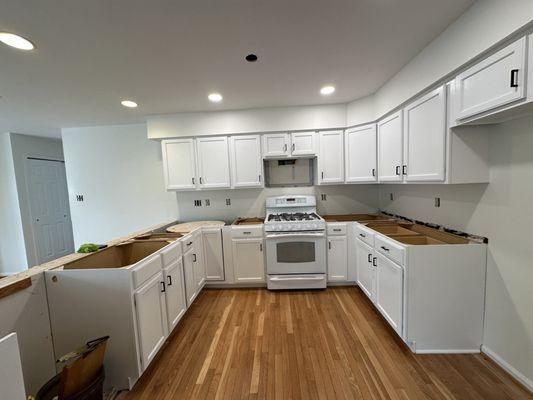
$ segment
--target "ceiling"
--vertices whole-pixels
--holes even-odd
[[[473,0],[152,0],[28,0],[22,1],[0,0],[0,30],[21,34],[34,42],[37,48],[29,53],[0,45],[0,131],[59,137],[61,127],[131,123],[145,120],[147,115],[181,112],[346,102],[373,93],[472,4]],[[321,96],[318,89],[326,84],[334,84],[338,90],[330,97]],[[223,103],[213,104],[207,100],[207,94],[214,91],[223,93]],[[126,109],[119,104],[121,99],[132,99],[139,103],[139,109]],[[257,63],[247,63],[243,58],[252,51],[260,57]]]

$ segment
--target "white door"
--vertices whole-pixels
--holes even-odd
[[[206,272],[203,239],[201,230],[199,230],[194,233],[193,237],[194,245],[193,244],[194,250],[193,259],[196,277],[197,287],[198,285],[198,291],[201,291],[205,283],[206,279]]]
[[[33,236],[36,252],[37,264],[42,264],[74,252],[74,246],[64,162],[39,159],[27,158],[28,174],[28,187]]]
[[[377,136],[375,123],[350,129],[345,132],[345,177],[346,183],[367,182],[373,182],[377,181]]]
[[[169,266],[164,271],[166,287],[166,304],[168,328],[169,334],[174,329],[185,312],[187,307],[183,275],[183,262],[181,257]]]
[[[296,132],[291,134],[291,156],[311,156],[316,154],[316,138],[318,135],[316,131],[311,131],[307,132]]]
[[[378,150],[379,154],[378,159],[379,164],[378,169],[379,180],[385,182],[397,182],[402,181],[401,171],[403,163],[403,135],[402,110],[378,122]]]
[[[163,273],[159,272],[137,291],[134,296],[136,309],[139,340],[143,370],[145,370],[153,359],[163,344],[166,338],[168,330],[168,326],[166,317],[165,286]]]
[[[402,335],[403,309],[403,268],[388,259],[380,254],[377,254],[376,284],[376,306],[387,320],[400,336]]]
[[[259,135],[249,135],[245,136],[234,136],[230,138],[231,148],[231,161],[233,184],[234,187],[261,187],[264,185],[263,172],[263,163],[261,155],[261,148],[260,141],[261,139]]]
[[[274,134],[266,134],[262,135],[263,143],[263,158],[274,158],[287,156],[290,154],[289,147],[289,133],[276,133]]]
[[[10,333],[10,334],[0,339],[0,387],[2,391],[0,399],[11,400],[23,400],[27,399],[25,389],[19,347],[16,333]]]
[[[456,107],[456,119],[463,119],[524,98],[526,93],[525,87],[526,61],[526,38],[524,37],[485,59],[462,73],[455,78],[454,103]]]
[[[170,190],[196,189],[197,185],[196,171],[195,148],[193,139],[174,139],[172,140],[166,140],[162,141],[163,166],[165,178],[166,188]]]
[[[347,240],[346,236],[332,236],[328,238],[328,255],[327,259],[328,277],[328,281],[348,281],[348,263]]]
[[[408,105],[404,110],[404,133],[405,165],[401,169],[406,181],[443,181],[445,177],[446,109],[446,102],[445,87],[442,86]]]
[[[205,137],[205,138],[196,138],[198,158],[198,181],[199,187],[203,189],[218,188],[229,188],[231,185],[230,181],[228,137]]]
[[[204,228],[203,231],[204,256],[204,261],[206,273],[206,281],[219,281],[225,279],[224,272],[223,245],[222,247],[222,230],[219,228]]]
[[[375,263],[372,248],[358,239],[356,241],[356,248],[357,282],[362,291],[364,292],[371,301],[375,302]]]
[[[264,282],[265,280],[264,260],[263,249],[263,239],[234,239],[232,244],[233,250],[234,273],[236,282]]]
[[[194,248],[192,248],[183,255],[184,281],[185,279],[185,290],[187,302],[187,307],[190,307],[196,297],[198,293],[198,287],[195,273],[194,256]]]
[[[319,133],[318,175],[318,180],[319,184],[338,183],[344,182],[344,162],[343,139],[343,131],[325,131]]]

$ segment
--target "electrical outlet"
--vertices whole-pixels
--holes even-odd
[[[84,200],[84,195],[80,194],[76,195],[76,201],[81,202],[85,201]]]
[[[439,208],[441,205],[441,199],[438,197],[436,197],[435,200],[435,207]]]
[[[392,201],[394,200],[394,194],[392,193],[391,192],[389,197],[391,202]]]
[[[226,199],[226,205],[229,206],[231,205],[231,199],[227,198],[229,199]]]
[[[210,199],[205,199],[205,206],[210,206]]]
[[[321,194],[321,200],[323,201],[327,201],[327,195],[325,194]]]
[[[200,200],[194,200],[194,206],[196,207],[200,207],[202,205],[202,201]]]

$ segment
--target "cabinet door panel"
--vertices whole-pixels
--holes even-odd
[[[196,166],[194,144],[193,139],[176,139],[174,140],[166,140],[162,142],[163,165],[166,185],[167,189],[179,190],[196,188]]]
[[[228,142],[227,137],[209,137],[205,138],[197,138],[198,166],[198,181],[199,187],[203,189],[218,188],[227,188],[231,187],[230,180]]]
[[[185,289],[187,301],[187,307],[190,307],[196,297],[198,292],[198,288],[196,279],[194,271],[194,267],[193,258],[194,249],[191,249],[183,255],[184,274],[185,284]]]
[[[296,132],[291,134],[291,152],[292,156],[301,156],[306,155],[308,156],[316,154],[315,141],[317,134],[314,130],[309,132]]]
[[[343,131],[328,131],[319,133],[318,178],[319,184],[338,183],[344,182],[344,170]]]
[[[261,154],[260,135],[250,135],[248,136],[236,136],[231,138],[232,169],[233,183],[234,187],[263,187],[263,164]]]
[[[263,246],[263,240],[261,239],[245,240],[247,239],[237,240],[233,239],[233,256],[235,280],[237,282],[264,282],[265,280]]]
[[[377,140],[376,125],[372,124],[351,129],[345,132],[345,175],[347,183],[366,182],[375,182],[377,179]]]
[[[376,285],[376,306],[387,320],[400,336],[402,336],[403,316],[403,268],[378,253],[377,258]]]
[[[193,252],[193,263],[196,285],[199,293],[203,287],[205,283],[206,277],[206,273],[204,255],[203,240],[202,235],[200,229],[193,234],[194,247]]]
[[[206,272],[206,281],[217,281],[225,279],[224,272],[223,247],[222,244],[222,231],[218,228],[209,229],[204,229],[203,233],[204,253],[204,261]]]
[[[403,154],[402,111],[390,116],[383,120],[378,122],[378,149],[379,153],[378,162],[379,160],[378,172],[379,180],[385,182],[398,182],[402,180],[401,172],[401,168],[403,164]]]
[[[498,107],[520,99],[524,98],[526,93],[525,87],[526,65],[526,38],[524,37],[485,59],[457,76],[455,80],[454,103],[457,107],[456,112],[457,119],[463,119]]]
[[[168,326],[168,331],[171,332],[176,326],[186,310],[186,299],[183,278],[183,263],[181,257],[164,270],[166,289],[166,303]]]
[[[141,351],[142,365],[143,371],[149,365],[163,344],[166,338],[168,328],[166,316],[166,305],[165,300],[163,273],[161,272],[152,278],[134,294],[135,300],[139,341]]]
[[[357,279],[358,285],[371,301],[375,302],[375,268],[373,265],[373,251],[371,247],[365,244],[358,239],[356,241]]]
[[[263,141],[263,158],[280,157],[284,157],[290,155],[289,142],[289,134],[285,133],[278,133],[274,134],[266,134],[262,135]]]
[[[333,236],[328,238],[328,256],[327,260],[328,274],[328,281],[347,281],[348,279],[347,240],[346,236]]]
[[[406,181],[444,181],[445,175],[446,106],[445,88],[442,86],[419,99],[406,107],[404,111],[405,159],[406,167],[401,169],[405,177]]]

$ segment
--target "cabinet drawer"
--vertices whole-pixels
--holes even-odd
[[[357,238],[358,238],[365,243],[371,246],[374,246],[374,231],[360,224],[355,225],[355,234]]]
[[[134,287],[137,288],[151,277],[157,273],[161,272],[162,266],[162,259],[159,253],[153,255],[149,258],[138,263],[133,269],[133,279]]]
[[[180,241],[175,241],[175,242],[167,246],[162,250],[161,251],[162,262],[164,267],[168,266],[179,258],[182,254],[182,250]]]
[[[182,248],[182,254],[184,254],[188,251],[194,247],[194,239],[192,234],[188,234],[180,239],[181,244]]]
[[[375,248],[377,251],[393,261],[401,265],[405,265],[405,247],[398,244],[380,235],[376,235],[374,241],[375,239]]]
[[[263,225],[248,225],[250,226],[238,227],[232,227],[232,238],[263,238]]]
[[[346,235],[347,233],[347,224],[343,223],[328,223],[327,226],[327,235],[329,236],[333,236]]]

